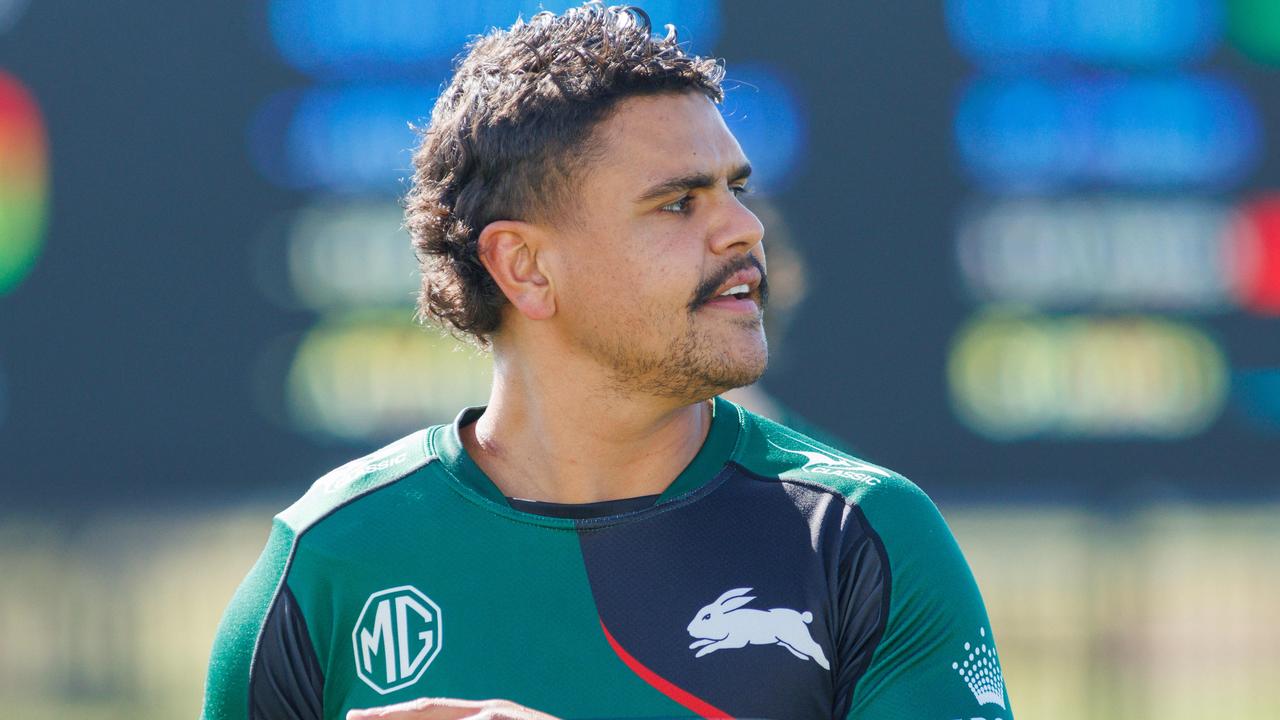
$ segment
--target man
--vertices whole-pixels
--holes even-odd
[[[547,13],[475,41],[436,106],[416,158],[406,220],[424,271],[420,314],[492,350],[495,372],[489,405],[464,410],[453,424],[425,429],[331,473],[276,519],[266,550],[227,609],[211,660],[204,718],[547,718],[713,717],[931,719],[1012,717],[982,599],[953,537],[929,499],[904,478],[749,413],[717,395],[759,379],[768,359],[761,319],[768,291],[760,223],[740,202],[751,167],[719,115],[721,65],[683,53],[673,35],[655,39],[643,12],[591,4],[556,17]]]

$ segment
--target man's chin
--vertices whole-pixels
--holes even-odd
[[[624,355],[611,356],[614,372],[612,380],[616,387],[677,401],[682,404],[689,404],[707,399],[736,388],[753,384],[763,375],[768,363],[768,348],[762,325],[718,327],[713,330],[699,328],[700,332],[691,333],[672,345],[661,359],[652,358],[655,362],[617,362]]]
[[[702,399],[713,397],[734,389],[751,385],[758,381],[767,369],[768,357],[768,350],[762,335],[760,343],[751,348],[730,355],[712,371],[706,373],[704,377],[707,388],[706,396]]]

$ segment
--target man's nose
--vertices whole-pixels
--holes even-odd
[[[734,251],[748,253],[762,241],[764,232],[763,225],[752,211],[737,199],[736,195],[725,200],[723,221],[712,237],[712,250],[718,254],[730,253]]]

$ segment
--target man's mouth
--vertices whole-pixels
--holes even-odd
[[[729,289],[705,302],[702,307],[712,308],[740,313],[756,314],[760,308],[750,287],[744,283]]]
[[[701,300],[692,307],[696,310],[705,306],[738,312],[758,313],[764,306],[767,298],[767,280],[762,266],[752,258],[747,266],[737,269],[718,283],[699,293]]]

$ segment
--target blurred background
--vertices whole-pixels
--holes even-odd
[[[655,24],[674,23],[693,51],[728,59],[726,117],[756,167],[751,205],[765,221],[775,302],[769,321],[774,361],[762,383],[738,395],[770,415],[805,423],[869,459],[904,472],[936,498],[983,585],[1018,718],[1280,718],[1280,34],[1280,3],[1273,0],[976,0],[812,3],[765,0],[649,0]],[[558,0],[244,0],[216,3],[0,0],[0,715],[25,718],[169,718],[197,714],[211,637],[223,607],[264,543],[270,518],[330,468],[487,398],[488,361],[412,324],[416,268],[399,216],[414,134],[468,36],[534,12],[577,4]]]

